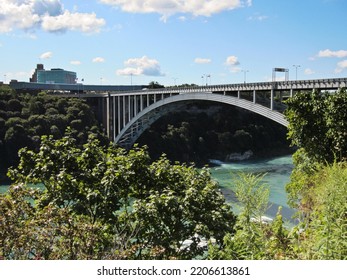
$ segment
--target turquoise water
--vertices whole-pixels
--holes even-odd
[[[210,168],[212,177],[218,181],[225,196],[227,201],[231,203],[235,212],[240,211],[240,205],[238,204],[234,194],[234,188],[232,184],[232,175],[238,172],[244,172],[256,174],[266,174],[263,180],[263,182],[267,184],[270,190],[269,204],[269,208],[266,215],[272,218],[276,215],[279,206],[282,206],[282,214],[286,220],[290,220],[295,211],[287,205],[287,194],[285,190],[285,186],[289,182],[291,173],[293,168],[292,156],[283,156],[269,159],[253,160],[249,160],[240,162],[226,163],[220,162],[220,165]]]
[[[270,159],[253,160],[230,163],[219,162],[220,165],[210,168],[212,177],[219,182],[221,189],[225,196],[227,201],[232,204],[233,211],[237,213],[240,211],[240,206],[237,201],[233,192],[234,191],[232,183],[232,174],[236,172],[248,172],[258,174],[266,174],[263,181],[269,186],[270,191],[269,204],[269,208],[266,215],[272,218],[276,215],[279,206],[282,206],[282,213],[285,219],[291,222],[291,218],[295,211],[287,205],[287,195],[285,189],[285,185],[289,182],[291,173],[293,168],[292,156],[283,156]],[[0,185],[0,193],[6,192],[9,186],[7,185]]]
[[[9,186],[7,185],[0,185],[0,193],[2,193],[6,192]]]

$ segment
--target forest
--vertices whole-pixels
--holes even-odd
[[[198,166],[202,166],[208,163],[210,159],[215,159],[223,161],[231,161],[230,155],[237,153],[243,154],[247,151],[252,151],[252,158],[263,157],[271,157],[279,155],[285,155],[293,153],[294,149],[291,148],[286,136],[286,128],[264,117],[246,110],[228,105],[206,102],[197,102],[183,107],[180,111],[170,113],[164,116],[156,122],[147,130],[143,134],[138,141],[139,144],[148,146],[150,155],[154,158],[158,158],[164,152],[170,160],[188,163],[193,162]]]
[[[287,101],[288,107],[284,114],[289,122],[287,134],[290,144],[297,149],[293,157],[295,166],[287,190],[290,204],[296,211],[297,225],[291,229],[284,226],[280,207],[275,220],[265,223],[262,218],[268,204],[269,188],[261,180],[263,175],[235,174],[230,179],[235,186],[237,199],[243,203],[241,214],[234,214],[232,205],[226,203],[217,183],[212,179],[207,167],[197,169],[194,164],[172,161],[166,154],[156,155],[153,159],[147,146],[136,145],[129,151],[106,142],[89,106],[79,99],[63,100],[42,93],[35,96],[24,95],[20,96],[3,88],[0,106],[1,153],[12,166],[6,172],[12,183],[7,193],[0,194],[0,259],[166,259],[200,259],[213,260],[224,259],[273,260],[294,259],[347,259],[347,136],[347,94],[345,89],[334,92],[302,92]],[[162,125],[165,138],[188,140],[204,142],[213,141],[208,137],[212,132],[194,129],[177,117],[176,124]],[[237,142],[239,134],[246,135],[252,126],[245,124],[240,128],[229,131],[230,135],[222,138],[224,125],[214,127],[215,137]],[[19,149],[18,159],[10,159],[9,154]],[[189,155],[193,148],[187,149],[179,153]],[[216,152],[224,155],[226,147],[221,143],[222,150]],[[198,121],[206,117],[199,113]],[[188,147],[197,145],[188,141]],[[195,157],[183,156],[189,161]],[[247,136],[250,144],[253,137]]]
[[[107,139],[104,135],[102,128],[96,119],[91,107],[82,100],[77,98],[69,99],[50,96],[43,92],[38,94],[16,94],[10,87],[3,85],[0,89],[0,172],[4,173],[7,168],[18,163],[18,152],[21,148],[26,147],[37,150],[40,144],[40,139],[42,135],[51,135],[56,139],[61,138],[64,134],[67,127],[70,127],[79,143],[85,142],[90,133],[96,134],[103,144],[107,144]]]

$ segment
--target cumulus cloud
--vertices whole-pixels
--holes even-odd
[[[140,58],[131,58],[124,62],[125,68],[118,70],[117,71],[117,75],[133,75],[158,76],[164,76],[164,75],[161,71],[159,62],[157,60],[146,57],[148,56],[144,56]]]
[[[89,33],[99,32],[102,26],[105,25],[105,20],[101,18],[97,18],[94,13],[82,13],[72,12],[65,10],[60,0],[43,0],[39,1],[33,0],[1,0],[0,5],[0,33],[5,33],[10,32],[16,29],[31,30],[41,28],[49,32],[63,32],[69,30],[79,31]]]
[[[193,61],[197,64],[207,64],[211,63],[211,59],[205,58],[197,58]]]
[[[339,73],[346,69],[347,69],[347,60],[342,60],[344,61],[339,61],[341,62],[337,63],[337,68],[335,69],[335,73]]]
[[[207,17],[220,12],[234,9],[246,6],[250,6],[253,2],[250,0],[99,0],[103,3],[118,7],[120,7],[123,11],[133,13],[157,13],[162,15],[162,19],[165,20],[172,15],[180,13],[184,13],[191,14],[195,16],[205,16]]]
[[[319,51],[318,55],[317,56],[322,58],[325,57],[333,57],[340,58],[347,57],[347,50],[344,50],[332,51],[329,49],[325,49],[327,50],[323,50]]]
[[[228,66],[235,66],[240,64],[240,62],[239,62],[237,57],[235,56],[231,56],[227,57],[225,64]]]
[[[105,62],[105,59],[101,57],[97,57],[93,59],[92,62],[95,63],[101,63]]]
[[[40,59],[48,59],[52,57],[53,55],[53,53],[49,51],[44,53],[43,52],[40,56]]]

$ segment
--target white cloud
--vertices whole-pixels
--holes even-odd
[[[140,58],[131,58],[124,62],[125,68],[123,69],[117,70],[117,75],[136,75],[155,76],[164,76],[164,75],[161,71],[159,62],[157,60],[148,58],[147,56],[144,56]]]
[[[157,13],[161,15],[163,20],[165,20],[169,17],[175,14],[180,13],[184,13],[191,14],[195,16],[207,16],[207,17],[220,12],[234,9],[246,6],[250,6],[253,2],[250,0],[99,0],[103,3],[118,7],[120,7],[123,11],[131,13]]]
[[[211,63],[211,59],[205,58],[197,58],[193,61],[197,64],[207,64]]]
[[[339,61],[341,62],[337,63],[337,68],[335,69],[335,73],[339,73],[346,69],[347,69],[347,60],[342,60],[344,61]]]
[[[340,58],[347,57],[347,50],[344,50],[332,51],[329,49],[325,49],[327,50],[323,50],[319,51],[318,55],[317,56],[322,58],[323,57],[335,57]]]
[[[247,18],[249,19],[247,20],[252,21],[263,21],[269,18],[269,17],[265,15],[256,14]]]
[[[81,31],[88,33],[99,32],[101,28],[105,23],[105,19],[98,19],[94,13],[89,14],[87,13],[72,13],[69,11],[64,9],[63,5],[60,0],[43,0],[39,1],[35,0],[1,0],[0,5],[0,33],[5,33],[10,32],[16,29],[29,30],[40,28],[50,32],[61,32],[69,30]]]
[[[95,63],[101,63],[105,62],[105,59],[101,57],[97,57],[93,59],[92,62]]]
[[[71,62],[70,60],[70,64],[75,65],[81,65],[82,63],[80,61],[76,60],[72,60]]]
[[[227,57],[225,64],[229,66],[233,66],[238,65],[241,63],[237,60],[239,59],[235,56],[231,56]]]
[[[54,17],[47,15],[43,16],[42,21],[42,27],[45,31],[54,32],[63,32],[69,30],[77,31],[81,31],[85,33],[90,33],[99,32],[101,28],[105,23],[104,19],[98,19],[95,13],[88,14],[82,13],[72,13],[68,11],[64,11],[64,13],[60,15]]]
[[[44,53],[43,52],[40,56],[40,59],[50,59],[53,55],[53,53],[49,51]]]
[[[311,75],[315,73],[312,69],[308,68],[307,67],[304,71],[305,74],[307,75]]]

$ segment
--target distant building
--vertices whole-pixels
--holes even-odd
[[[37,66],[34,73],[30,79],[30,82],[33,83],[37,83],[37,74],[39,70],[44,70],[44,65],[42,64],[37,64]]]
[[[47,84],[76,84],[77,76],[76,72],[68,71],[58,68],[54,68],[50,70],[45,70],[43,65],[41,64],[37,64],[37,67],[31,79],[30,78],[30,82],[42,83]]]

